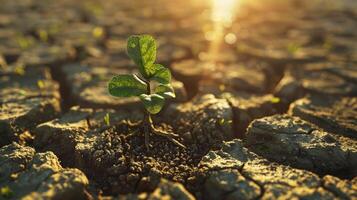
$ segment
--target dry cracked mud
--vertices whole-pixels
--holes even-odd
[[[10,199],[83,199],[86,197],[85,188],[88,184],[88,180],[85,174],[79,170],[74,168],[63,168],[55,154],[49,151],[47,152],[37,153],[33,148],[22,146],[14,142],[14,143],[4,146],[0,150],[0,169],[1,181],[0,186],[2,189],[1,198]],[[8,188],[8,191],[5,193],[3,188]]]
[[[13,199],[121,199],[125,200],[150,199],[178,199],[183,200],[204,199],[357,199],[357,5],[355,1],[347,0],[335,1],[303,0],[271,1],[232,1],[235,5],[219,0],[206,1],[202,0],[172,1],[156,0],[140,1],[110,0],[101,2],[90,0],[69,1],[21,0],[0,0],[0,200]],[[168,102],[160,113],[153,118],[156,127],[177,134],[177,139],[187,147],[179,147],[163,137],[150,134],[150,148],[146,149],[142,130],[143,108],[137,98],[120,99],[111,97],[107,91],[107,83],[113,75],[124,73],[136,73],[137,70],[126,54],[126,38],[133,34],[152,34],[158,42],[157,62],[171,69],[177,98]]]
[[[5,70],[3,70],[0,76],[1,97],[0,104],[0,134],[1,136],[0,147],[15,141],[22,143],[26,143],[27,140],[31,140],[32,136],[28,131],[34,128],[40,123],[50,120],[59,114],[60,110],[60,102],[58,88],[58,83],[54,82],[50,77],[49,70],[45,68],[38,68],[32,69],[28,67],[25,68],[21,66],[10,66]]]
[[[306,121],[299,118],[286,115],[276,115],[254,120],[247,129],[246,145],[256,153],[263,156],[267,159],[293,166],[299,168],[306,169],[321,174],[333,174],[341,176],[346,176],[355,177],[357,172],[355,168],[357,161],[357,141],[341,136],[326,132]]]
[[[350,181],[346,181],[329,175],[320,177],[311,172],[294,168],[269,161],[252,152],[244,146],[245,144],[240,140],[235,140],[227,142],[223,145],[221,150],[215,151],[211,151],[201,160],[200,164],[204,171],[201,185],[205,195],[210,199],[254,199],[258,198],[265,199],[271,199],[280,198],[289,199],[300,198],[334,199],[355,198],[356,192],[356,178]],[[338,183],[341,187],[330,188],[331,182]]]
[[[326,130],[340,135],[357,139],[357,124],[355,120],[355,116],[357,116],[357,97],[327,97],[323,98],[318,96],[310,96],[299,100],[291,104],[290,111],[292,114],[301,118],[307,120],[320,126]]]

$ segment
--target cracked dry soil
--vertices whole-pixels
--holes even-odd
[[[143,1],[110,0],[103,2],[88,0],[70,1],[22,0],[0,1],[0,199],[178,199],[227,200],[250,199],[357,199],[357,2],[348,0],[336,1],[301,0],[273,1],[240,1],[229,27],[217,28],[217,21],[212,21],[211,14],[219,11],[208,1],[198,0],[176,1],[153,0]],[[142,121],[143,109],[137,98],[119,99],[109,96],[106,89],[107,82],[115,74],[137,72],[125,52],[126,39],[130,34],[152,34],[158,41],[158,62],[170,68],[174,77],[173,83],[177,98],[168,102],[163,111],[154,117],[155,125],[178,134],[178,140],[188,148],[184,149],[157,135],[150,135],[151,148],[147,150],[138,123]],[[110,116],[109,126],[103,120],[106,115]]]

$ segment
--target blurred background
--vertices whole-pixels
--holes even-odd
[[[149,34],[154,36],[158,43],[158,54],[157,62],[171,68],[175,79],[174,84],[177,95],[175,101],[183,102],[201,94],[209,93],[226,98],[231,96],[249,98],[253,95],[273,94],[276,102],[283,102],[281,110],[284,111],[291,102],[301,97],[307,92],[339,96],[352,96],[356,95],[357,30],[357,2],[352,0],[331,1],[333,0],[193,0],[178,1],[152,0],[112,0],[104,1],[82,0],[77,1],[65,0],[58,1],[44,0],[0,0],[0,68],[2,95],[8,99],[20,99],[24,97],[48,94],[60,97],[61,105],[64,111],[75,105],[93,108],[125,108],[137,105],[138,99],[120,100],[108,95],[106,87],[108,81],[115,74],[136,72],[136,68],[126,54],[126,39],[133,34]]]
[[[53,78],[61,83],[62,96],[71,98],[63,98],[65,108],[78,103],[90,107],[97,105],[114,108],[107,103],[113,100],[106,94],[105,84],[113,74],[135,70],[125,52],[127,36],[134,34],[151,34],[158,40],[158,62],[172,68],[175,77],[185,85],[189,99],[201,91],[219,93],[223,90],[244,91],[259,93],[271,93],[283,75],[284,67],[291,64],[317,61],[338,62],[356,62],[356,1],[350,0],[333,1],[327,0],[198,0],[173,1],[155,0],[139,1],[113,0],[103,1],[81,0],[77,1],[63,0],[59,1],[41,0],[0,0],[0,56],[2,69],[23,73],[25,67],[34,66],[50,67]],[[71,67],[62,67],[74,63]],[[203,79],[202,85],[197,83]]]

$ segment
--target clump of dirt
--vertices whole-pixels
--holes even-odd
[[[96,181],[100,185],[103,190],[104,194],[116,194],[134,192],[149,192],[154,190],[159,182],[160,178],[164,178],[183,183],[185,185],[188,179],[192,180],[194,175],[198,170],[197,166],[201,159],[207,152],[209,148],[197,148],[201,144],[185,144],[186,148],[180,147],[163,137],[152,134],[150,136],[150,148],[146,149],[143,132],[140,125],[133,125],[127,122],[123,122],[100,133],[93,134],[76,146],[76,162],[79,168],[85,171],[88,176]],[[171,127],[165,123],[160,126],[166,131],[170,131]]]

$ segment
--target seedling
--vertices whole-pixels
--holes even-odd
[[[21,76],[25,74],[25,67],[24,66],[20,64],[21,65],[17,65],[14,69],[14,72],[19,75],[21,75]]]
[[[42,42],[48,42],[49,36],[47,31],[43,29],[39,29],[38,31],[37,29],[37,35]]]
[[[278,97],[272,97],[271,102],[275,104],[280,102],[280,98]]]
[[[39,89],[43,89],[45,86],[45,82],[42,80],[38,80],[37,83],[37,85]]]
[[[151,116],[160,112],[164,105],[166,98],[175,98],[174,90],[171,84],[171,73],[169,69],[159,64],[155,63],[156,57],[156,43],[153,37],[149,35],[133,35],[128,38],[127,45],[127,51],[128,55],[136,64],[139,70],[140,74],[127,74],[114,76],[108,84],[108,90],[111,95],[117,97],[132,97],[134,96],[139,97],[145,108],[144,117],[142,124],[145,137],[145,145],[148,150],[149,148],[149,134],[152,133],[165,137],[177,145],[185,148],[185,146],[175,139],[178,135],[166,131],[161,129],[155,128]]]
[[[295,43],[290,43],[287,48],[287,49],[290,54],[294,54],[298,52],[301,47],[299,44]]]
[[[0,190],[0,197],[7,198],[9,198],[13,195],[13,191],[9,188],[11,187],[5,186],[3,187],[1,187]]]
[[[104,34],[104,29],[101,27],[95,27],[92,32],[93,36],[96,38],[101,38]]]
[[[105,124],[108,126],[110,126],[110,117],[109,113],[106,113],[106,114],[103,119]]]

